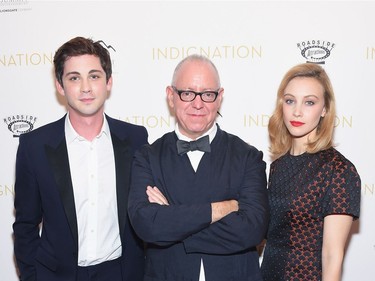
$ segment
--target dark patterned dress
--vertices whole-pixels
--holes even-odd
[[[349,214],[355,219],[359,218],[360,206],[360,191],[361,181],[354,165],[335,149],[331,148],[314,154],[305,153],[299,156],[285,155],[271,163],[268,189],[271,212],[271,216],[264,256],[261,267],[264,281],[321,281],[322,271],[321,256],[322,252],[323,224],[324,217],[331,214]]]

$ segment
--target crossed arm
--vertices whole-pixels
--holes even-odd
[[[215,202],[211,203],[211,223],[218,221],[232,212],[236,212],[239,208],[237,200],[224,200],[226,201]],[[169,205],[169,203],[165,196],[162,193],[156,186],[154,187],[148,186],[146,190],[146,193],[148,197],[149,202],[152,203],[156,203],[160,205]]]
[[[140,238],[146,242],[156,244],[160,246],[168,246],[178,243],[183,243],[186,253],[192,253],[196,252],[210,254],[234,254],[258,245],[263,239],[268,223],[269,212],[266,185],[265,164],[262,160],[262,153],[255,151],[245,154],[240,162],[231,162],[232,171],[228,171],[228,177],[233,179],[229,182],[235,185],[229,189],[234,192],[232,198],[223,195],[223,200],[214,200],[210,201],[198,200],[194,203],[188,200],[184,203],[170,202],[172,195],[167,192],[174,192],[174,188],[160,188],[165,182],[164,173],[160,168],[159,157],[150,159],[147,150],[137,153],[133,163],[132,182],[129,195],[128,212],[133,227]],[[215,199],[221,196],[211,196]]]

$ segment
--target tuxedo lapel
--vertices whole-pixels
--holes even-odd
[[[78,233],[77,220],[74,199],[73,188],[71,178],[67,148],[65,138],[64,138],[56,148],[50,146],[45,144],[45,149],[48,160],[52,170],[59,192],[64,208],[66,216],[68,220],[69,226],[77,248],[78,250]]]
[[[130,173],[132,156],[130,149],[130,146],[127,140],[122,140],[117,137],[114,133],[111,133],[115,159],[116,181],[116,193],[117,197],[118,217],[119,221],[120,233],[122,234],[125,228],[127,213],[127,204],[128,198]]]
[[[77,248],[78,250],[78,233],[77,218],[74,200],[74,196],[67,147],[64,135],[62,130],[62,140],[55,142],[60,138],[58,137],[50,144],[45,144],[45,150],[55,181],[57,185],[69,226]],[[122,140],[116,135],[116,128],[113,127],[111,121],[107,119],[110,125],[111,135],[114,153],[116,174],[116,190],[118,213],[119,226],[121,235],[123,234],[125,227],[127,215],[127,205],[130,180],[130,173],[132,157],[132,152],[128,139]],[[61,121],[59,126],[63,129],[64,121]],[[60,135],[60,131],[56,130],[56,135]]]

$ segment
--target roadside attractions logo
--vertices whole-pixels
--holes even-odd
[[[116,68],[116,63],[115,57],[112,52],[112,51],[116,53],[116,49],[110,44],[105,43],[103,40],[98,40],[94,42],[96,42],[99,43],[108,50],[109,54],[110,52],[112,67],[112,74],[117,73]]]
[[[109,50],[110,49],[111,49],[115,52],[116,52],[115,48],[111,45],[107,45],[103,40],[97,40],[99,41],[95,41],[101,44]]]
[[[297,47],[300,49],[301,55],[305,58],[307,63],[325,64],[325,61],[331,54],[332,49],[335,47],[335,44],[329,41],[317,40],[307,40],[309,41],[304,41],[297,43]]]
[[[34,125],[37,120],[37,118],[33,116],[20,114],[21,115],[15,115],[7,117],[3,119],[4,122],[7,126],[9,131],[13,132],[13,137],[18,137],[22,134],[32,131],[34,129]]]
[[[0,0],[0,13],[12,13],[17,12],[30,11],[31,9],[30,5],[28,0]]]

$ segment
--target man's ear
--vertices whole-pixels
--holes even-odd
[[[173,103],[174,96],[174,91],[172,87],[171,86],[167,86],[166,89],[167,100],[168,104],[171,107],[169,108],[174,108],[174,101]]]
[[[113,81],[112,75],[108,80],[107,83],[107,91],[110,92],[112,87]]]
[[[218,107],[220,110],[222,102],[224,94],[224,88],[220,88],[218,92],[219,93],[217,98],[218,102]]]
[[[55,85],[57,90],[60,95],[65,96],[65,92],[63,87],[57,80],[56,78],[55,83]]]

